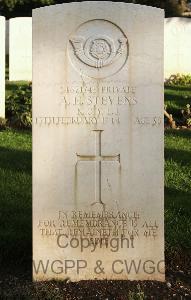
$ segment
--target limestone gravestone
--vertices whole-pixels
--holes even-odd
[[[5,117],[5,18],[1,16],[0,17],[0,117]]]
[[[94,1],[92,2],[72,3],[41,8],[33,11],[33,275],[35,280],[64,279],[68,277],[72,280],[95,279],[164,280],[163,183],[163,47],[164,13],[161,9],[131,4]]]
[[[165,40],[164,47],[164,54],[165,74],[165,78],[169,78],[169,76],[179,73],[184,74],[191,74],[191,61],[190,57],[191,49],[191,18],[166,18],[165,21],[164,42]]]
[[[9,19],[9,80],[14,81],[22,80],[31,81],[32,79],[32,18],[28,17],[21,17],[17,18]]]

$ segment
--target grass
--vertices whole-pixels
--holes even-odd
[[[10,266],[12,273],[21,267],[27,269],[31,262],[32,252],[32,200],[31,151],[31,132],[27,131],[21,131],[8,130],[0,132],[0,216],[1,220],[0,225],[0,250],[1,248],[0,264],[8,269]],[[191,151],[191,130],[166,130],[165,135],[165,232],[166,248],[173,251],[177,249],[186,253],[191,249]],[[185,105],[191,97],[191,88],[172,88],[165,91],[166,102],[171,109],[177,111]],[[12,93],[17,87],[18,83],[11,82],[7,84],[7,94]],[[26,84],[26,82],[21,82],[21,84]]]
[[[7,267],[12,266],[12,268],[16,270],[22,264],[31,257],[32,231],[31,225],[32,221],[31,213],[32,209],[32,196],[31,155],[31,133],[22,131],[18,132],[10,130],[0,132],[0,212],[0,247],[1,251],[0,260],[1,258],[0,265],[5,264]]]
[[[185,130],[178,131],[176,130],[167,130],[165,134],[165,215],[166,235],[166,239],[167,247],[183,249],[188,252],[191,247],[191,131]]]
[[[186,104],[191,104],[191,86],[186,87],[180,86],[170,86],[165,88],[165,104],[167,105],[167,109],[168,113],[172,114],[176,121],[180,119],[181,119],[181,110],[185,108],[186,106]]]

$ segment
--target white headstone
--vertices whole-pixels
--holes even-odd
[[[191,74],[191,18],[166,18],[165,21],[165,35],[164,56],[165,74],[165,78],[169,78],[170,76],[178,73],[183,74]]]
[[[33,157],[33,275],[35,280],[63,279],[68,277],[72,280],[99,279],[164,280],[163,183],[163,52],[164,14],[162,9],[130,4],[97,1],[65,4],[37,9],[33,12]]]
[[[20,17],[18,18],[10,19],[9,22],[9,81],[17,81],[21,80],[32,81],[32,18],[28,17]]]
[[[5,117],[5,18],[1,16],[0,17],[0,117]]]

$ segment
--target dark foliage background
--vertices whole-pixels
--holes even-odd
[[[44,6],[49,5],[59,4],[69,2],[82,2],[80,1],[76,1],[50,0],[0,0],[0,14],[6,16],[4,17],[9,18],[21,16],[31,16],[32,14],[32,9]],[[147,5],[157,7],[164,9],[165,9],[166,17],[174,16],[178,16],[182,15],[182,13],[189,10],[188,5],[189,0],[131,0],[129,1],[124,1],[122,2],[130,3],[134,3]]]

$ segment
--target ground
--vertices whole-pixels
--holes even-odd
[[[0,260],[0,299],[81,299],[88,300],[99,299],[118,300],[133,299],[137,300],[148,299],[191,299],[191,261],[190,257],[191,241],[191,130],[165,130],[165,214],[166,268],[166,283],[150,282],[106,281],[84,281],[77,283],[72,283],[68,281],[63,282],[31,283],[32,236],[32,198],[31,153],[31,131],[25,131],[7,130],[0,132],[0,227],[0,247],[1,251]],[[191,101],[191,88],[174,88],[165,89],[165,97],[168,108],[175,116],[180,117],[180,109]],[[8,94],[14,91],[14,85],[10,84],[7,90]]]

